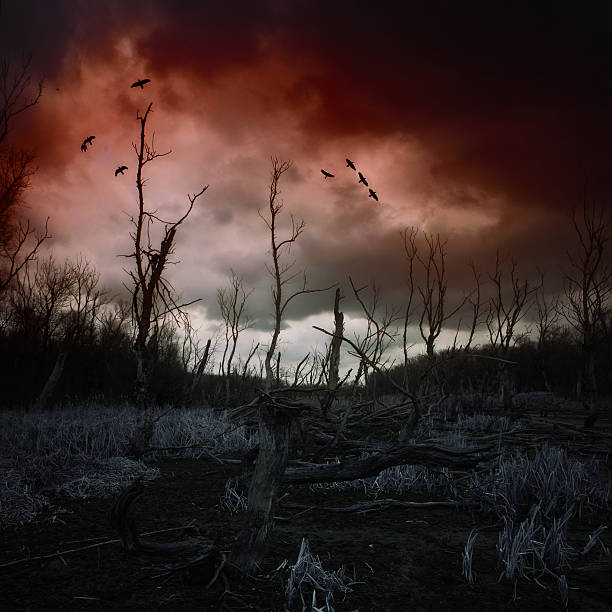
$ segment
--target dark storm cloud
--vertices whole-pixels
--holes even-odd
[[[470,258],[487,274],[497,251],[516,257],[523,270],[554,270],[557,279],[569,234],[566,214],[569,206],[579,204],[585,180],[602,205],[612,203],[612,123],[611,16],[596,4],[532,3],[398,3],[290,1],[204,3],[192,1],[110,2],[9,0],[0,15],[0,47],[5,50],[31,52],[38,71],[54,84],[22,128],[26,142],[45,142],[40,171],[49,173],[70,164],[88,117],[83,113],[79,120],[53,106],[54,86],[64,89],[86,83],[85,65],[107,67],[111,93],[94,93],[109,109],[106,127],[114,126],[126,143],[136,134],[135,107],[148,94],[156,101],[155,129],[162,129],[169,116],[191,119],[194,128],[212,131],[225,148],[223,162],[216,175],[203,178],[212,184],[199,223],[184,227],[186,254],[190,238],[200,242],[194,253],[203,270],[208,263],[219,277],[233,267],[255,287],[252,309],[264,326],[270,310],[264,262],[267,240],[256,211],[266,206],[269,155],[281,149],[306,160],[282,177],[288,212],[307,218],[307,230],[293,254],[308,273],[311,287],[339,282],[348,295],[348,273],[361,285],[376,279],[391,304],[404,300],[405,270],[399,237],[401,214],[390,225],[389,216],[400,209],[419,209],[416,222],[426,220],[429,229],[451,235],[449,269],[453,296],[461,296],[471,287]],[[364,167],[383,200],[377,206],[359,184],[349,184],[340,147],[347,141],[371,144],[375,155],[381,142],[395,138],[415,144],[423,164],[420,176],[407,166],[409,202],[385,202],[389,189]],[[126,89],[117,43],[126,36],[144,67],[153,84],[144,92]],[[330,294],[316,294],[293,304],[289,315],[296,318],[330,309]],[[452,225],[463,214],[487,217],[489,223],[464,235]],[[261,246],[252,258],[231,244],[261,234]],[[205,294],[214,305],[214,288],[201,289],[200,271],[192,276],[189,296]],[[337,179],[322,182],[319,167],[336,171]],[[387,151],[383,157],[390,167],[401,163]],[[319,184],[331,200],[316,201]],[[203,235],[208,222],[215,235]],[[194,152],[175,153],[184,160]],[[248,229],[239,237],[232,228]],[[171,133],[162,139],[174,146]]]
[[[305,137],[313,141],[350,134],[377,135],[402,131],[417,136],[437,160],[431,171],[444,180],[467,181],[510,195],[515,205],[565,206],[574,201],[585,173],[604,190],[609,189],[612,89],[610,20],[607,11],[592,3],[581,9],[558,2],[548,6],[513,3],[507,7],[461,3],[385,4],[375,6],[364,2],[225,3],[203,10],[200,3],[158,3],[155,24],[139,36],[139,49],[154,73],[185,72],[197,83],[275,57],[294,69],[292,80],[272,74],[261,75],[262,98],[273,89],[269,104],[297,109]]]
[[[59,74],[68,53],[113,58],[112,42],[129,33],[152,74],[159,78],[182,73],[192,79],[194,90],[211,85],[215,78],[275,58],[293,70],[291,79],[270,72],[261,75],[261,102],[273,106],[297,109],[305,137],[313,141],[349,134],[378,135],[401,131],[417,136],[437,160],[430,172],[444,180],[467,181],[510,195],[516,205],[568,206],[586,174],[605,192],[610,189],[612,86],[610,19],[607,9],[593,2],[583,5],[513,3],[502,7],[488,3],[414,3],[318,2],[134,2],[127,7],[120,2],[7,1],[2,12],[3,48],[33,52],[39,71],[52,78]],[[236,117],[228,117],[227,129],[237,124]],[[168,89],[165,101],[174,101]]]

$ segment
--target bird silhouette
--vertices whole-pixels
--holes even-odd
[[[354,170],[356,170],[355,164],[348,158],[346,158],[347,166]]]
[[[368,183],[366,179],[362,173],[360,172],[358,172],[359,178],[359,182],[364,184],[367,188],[368,184]]]
[[[371,197],[375,199],[374,200],[378,201],[378,198],[375,191],[373,189],[369,188],[369,196],[367,197]]]
[[[131,86],[131,88],[141,87],[139,88],[144,89],[144,85],[150,82],[151,82],[151,80],[147,78],[136,81]]]
[[[323,174],[325,179],[329,178],[333,178],[335,175],[325,171],[326,170],[321,169],[322,174]]]
[[[92,135],[84,139],[83,144],[86,145],[90,145],[90,147],[93,143],[93,141],[96,137]]]
[[[124,171],[128,169],[128,167],[124,165],[120,166],[115,170],[115,176],[116,176],[120,173],[122,176],[124,173]]]

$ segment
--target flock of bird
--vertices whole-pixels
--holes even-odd
[[[89,146],[93,146],[93,141],[97,136],[91,135],[84,139],[80,147],[82,152],[87,152]],[[145,79],[141,79],[131,84],[130,88],[135,88],[139,87],[144,90],[144,85],[152,81],[146,77]],[[128,167],[124,165],[120,165],[114,172],[115,176],[118,176],[118,174],[124,175],[125,170],[128,170]]]
[[[355,164],[355,163],[348,158],[346,158],[346,167],[350,168],[354,171],[356,171],[359,177],[359,181],[358,182],[363,184],[369,191],[369,196],[367,197],[371,197],[378,202],[379,199],[375,191],[371,188],[369,188],[369,184],[367,180],[361,171],[357,171]],[[321,168],[321,172],[324,176],[324,179],[330,178],[334,178],[335,175]]]
[[[370,188],[367,180],[361,171],[357,171],[356,167],[353,161],[346,157],[346,167],[350,168],[354,171],[356,171],[359,177],[359,182],[369,189],[369,196],[378,201],[379,199],[375,191],[371,188]],[[84,139],[81,145],[81,152],[87,152],[89,146],[93,146],[93,141],[96,137],[92,134]],[[141,79],[131,84],[130,88],[139,88],[144,89],[144,85],[152,81],[146,77],[145,79]],[[128,167],[124,165],[119,165],[115,171],[115,176],[124,175],[125,170],[128,170]],[[321,169],[324,179],[336,177],[335,175],[322,169]]]

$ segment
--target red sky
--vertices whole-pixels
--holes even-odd
[[[233,268],[254,291],[249,308],[265,339],[271,308],[265,266],[268,237],[256,210],[266,206],[271,155],[295,161],[281,185],[288,214],[305,219],[306,230],[292,254],[315,286],[339,282],[347,295],[349,273],[362,285],[376,279],[386,301],[401,305],[406,279],[399,230],[410,224],[448,237],[450,293],[458,296],[468,288],[470,258],[486,275],[498,250],[517,260],[524,276],[546,271],[552,288],[559,287],[571,233],[568,221],[572,206],[581,205],[585,176],[591,198],[611,209],[612,57],[611,17],[596,3],[512,3],[511,8],[490,8],[497,3],[425,3],[318,2],[116,2],[4,0],[0,13],[0,53],[31,53],[35,74],[45,78],[40,104],[13,124],[12,143],[36,151],[38,170],[28,195],[29,215],[39,220],[51,216],[52,249],[59,258],[84,254],[100,269],[104,283],[119,290],[126,277],[119,254],[130,252],[128,215],[136,209],[134,142],[139,134],[136,113],[154,101],[150,130],[155,131],[157,148],[173,154],[148,166],[147,200],[167,218],[180,214],[189,194],[211,185],[179,236],[172,281],[185,298],[203,297],[200,319],[216,319],[215,294]],[[286,351],[304,354],[315,341],[310,324],[329,326],[331,294],[296,301],[285,340],[294,342]],[[352,158],[381,198],[374,203],[343,159]],[[92,133],[97,138],[87,154],[80,151],[80,142]],[[128,86],[142,76],[152,79],[143,91]],[[124,177],[113,177],[119,164],[130,166]],[[346,297],[344,310],[356,315],[355,304]],[[337,175],[324,181],[321,167]]]

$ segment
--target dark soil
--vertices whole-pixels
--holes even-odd
[[[455,508],[417,509],[396,508],[357,514],[310,510],[276,524],[266,561],[259,576],[230,583],[230,590],[240,598],[225,598],[227,609],[286,610],[283,588],[286,573],[275,571],[284,559],[294,564],[303,536],[308,538],[313,553],[319,556],[326,571],[344,566],[354,579],[351,594],[336,594],[334,605],[337,611],[407,610],[422,611],[451,609],[455,612],[481,610],[561,610],[557,585],[551,581],[543,583],[546,588],[527,582],[518,583],[516,600],[512,583],[500,581],[495,548],[500,524],[492,515],[475,515]],[[146,610],[182,611],[223,609],[215,594],[187,581],[182,574],[160,575],[161,559],[126,555],[116,542],[94,548],[0,568],[0,609],[12,612]],[[139,503],[137,517],[141,532],[191,525],[190,529],[150,537],[163,541],[181,540],[198,533],[214,540],[221,550],[229,551],[244,517],[220,511],[217,506],[227,478],[238,473],[237,466],[186,459],[166,459],[156,462],[162,477],[147,484],[146,494]],[[40,555],[50,554],[116,538],[107,519],[113,498],[78,501],[56,496],[50,508],[35,522],[18,529],[3,532],[0,563]],[[609,571],[569,575],[570,610],[612,610],[612,588]],[[284,501],[330,506],[346,506],[365,499],[363,493],[351,489],[328,491],[291,486]],[[475,545],[474,564],[476,584],[471,587],[461,575],[461,553],[470,532],[475,526],[482,529]],[[583,547],[588,534],[610,517],[587,517],[572,526],[576,547]],[[290,512],[280,509],[279,515],[290,518]],[[403,499],[428,501],[415,495]],[[312,589],[303,594],[310,601]]]

